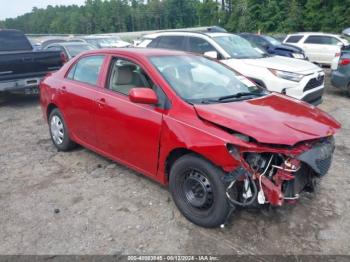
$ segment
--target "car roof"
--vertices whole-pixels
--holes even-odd
[[[215,37],[220,36],[235,35],[230,33],[224,32],[213,32],[191,31],[181,31],[175,30],[177,31],[165,31],[149,34],[142,37],[144,38],[153,39],[160,36],[169,36],[173,35],[173,36],[177,35],[180,36],[195,36],[202,35],[202,36]]]
[[[98,39],[113,38],[118,38],[118,36],[108,35],[89,35],[85,36],[82,36],[78,38],[85,39]]]
[[[163,49],[151,48],[138,48],[132,47],[130,48],[107,48],[88,51],[88,52],[84,54],[113,54],[123,54],[133,56],[138,56],[145,57],[154,56],[183,55],[198,55],[196,54],[192,54],[181,51]]]
[[[49,45],[47,46],[56,45],[67,46],[67,45],[71,46],[78,45],[91,45],[85,42],[81,42],[67,41],[66,42],[62,42],[52,43]]]
[[[290,34],[287,36],[296,35],[315,35],[330,36],[335,36],[339,37],[339,35],[337,34],[326,33],[320,32],[300,32],[296,33]]]

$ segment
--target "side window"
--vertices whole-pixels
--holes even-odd
[[[323,44],[323,37],[321,36],[311,35],[308,37],[307,38],[304,43],[315,44]]]
[[[70,70],[67,76],[67,78],[81,82],[86,83],[93,85],[96,85],[100,71],[104,58],[104,56],[88,56],[90,57],[85,57],[79,60]]]
[[[67,78],[71,80],[73,80],[76,67],[76,64],[74,64],[70,69],[69,73],[67,74]]]
[[[288,43],[298,43],[303,37],[303,35],[291,35],[291,37],[290,35],[286,41]]]
[[[254,35],[253,40],[253,42],[260,46],[264,47],[265,48],[269,47],[269,42],[264,39],[261,37],[255,37]]]
[[[114,58],[111,63],[109,79],[107,88],[113,91],[121,93],[127,96],[132,88],[143,87],[150,88],[155,90],[155,86],[151,79],[148,76],[140,66],[130,61],[124,59]]]
[[[323,42],[325,43],[323,44],[332,45],[337,45],[340,41],[337,39],[333,37],[327,36],[325,36]]]
[[[204,54],[203,53],[210,51],[217,51],[210,43],[203,39],[196,37],[189,37],[189,51],[191,52]]]
[[[305,43],[315,44],[332,45],[337,45],[340,41],[337,39],[333,37],[327,36],[319,36],[313,35],[315,36],[309,36],[305,41]]]
[[[159,38],[158,36],[157,38],[156,38],[152,40],[151,41],[147,46],[147,47],[152,48],[156,48],[158,46]]]
[[[183,44],[184,40],[184,37],[182,36],[163,36],[159,38],[157,47],[159,48],[168,49],[180,50],[184,50]]]

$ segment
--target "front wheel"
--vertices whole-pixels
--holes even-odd
[[[220,178],[224,175],[224,172],[206,160],[193,154],[189,154],[182,157],[175,162],[171,169],[169,183],[171,194],[176,205],[185,217],[192,222],[200,226],[207,227],[216,227],[224,223],[230,209],[230,207],[225,195],[226,190],[224,185]]]
[[[69,137],[68,133],[68,129],[61,113],[57,108],[54,108],[50,114],[49,119],[49,127],[51,138],[54,144],[58,150],[63,151],[67,151],[71,149],[75,146],[75,144]]]

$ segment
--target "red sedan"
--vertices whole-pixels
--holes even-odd
[[[301,192],[314,189],[315,181],[325,175],[330,168],[334,147],[333,134],[340,128],[340,124],[328,115],[315,107],[282,95],[267,92],[219,62],[198,55],[165,50],[149,49],[109,49],[87,52],[72,60],[42,81],[40,88],[42,110],[48,122],[52,141],[59,150],[66,151],[78,144],[125,165],[163,184],[169,184],[171,194],[177,206],[186,218],[200,226],[215,227],[227,221],[236,206],[280,205],[287,202],[295,202]]]

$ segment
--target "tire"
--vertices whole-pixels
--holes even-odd
[[[182,214],[190,221],[197,225],[210,228],[219,226],[224,223],[230,209],[228,201],[226,197],[226,189],[220,178],[224,175],[224,172],[206,160],[193,154],[189,154],[178,159],[173,165],[170,172],[169,185],[172,197],[176,205]],[[207,191],[204,190],[205,187]]]
[[[348,96],[350,97],[350,82],[347,86],[347,87],[346,91]]]
[[[50,114],[49,119],[49,127],[51,139],[56,148],[60,151],[68,151],[73,148],[74,148],[75,144],[69,137],[68,133],[69,134],[67,126],[61,113],[58,108],[54,108]]]

